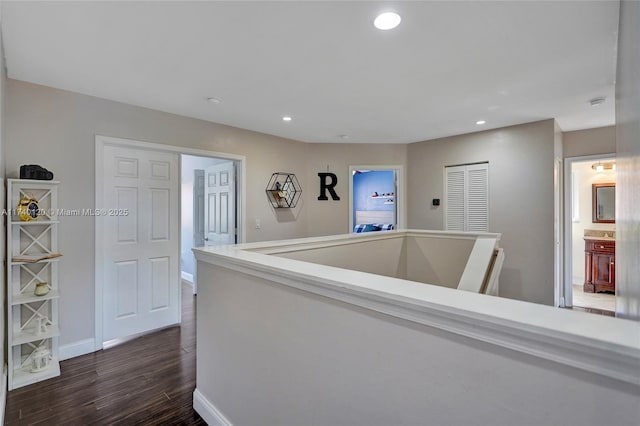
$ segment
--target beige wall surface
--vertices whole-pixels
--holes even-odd
[[[640,255],[640,197],[638,196],[640,185],[640,54],[637,43],[640,38],[640,3],[635,1],[622,1],[620,5],[620,18],[616,95],[617,184],[616,191],[616,294],[623,297],[616,297],[616,314],[621,317],[640,320]]]
[[[264,190],[273,171],[284,170],[296,173],[305,186],[304,144],[275,137],[206,122],[13,80],[8,80],[8,94],[6,163],[8,177],[17,177],[20,164],[39,164],[54,172],[56,180],[60,181],[59,202],[60,208],[71,209],[93,208],[95,203],[95,134],[243,155],[246,156],[247,178],[247,221],[259,218],[262,222],[262,228],[256,231],[252,225],[246,229],[248,241],[279,239],[304,236],[306,232],[306,216],[299,211],[297,221],[280,222],[267,202]],[[90,217],[61,217],[59,243],[64,258],[59,267],[60,288],[63,295],[60,300],[61,345],[94,337],[94,220]]]
[[[406,246],[406,261],[407,279],[452,288],[458,288],[459,284],[475,242],[474,240],[470,240],[447,238],[441,238],[407,237]]]
[[[616,130],[615,126],[604,127],[566,132],[563,133],[563,157],[566,158],[591,155],[610,154],[616,152]]]
[[[401,237],[370,241],[340,245],[293,251],[276,254],[277,256],[292,259],[363,272],[397,278],[406,279],[406,270],[405,239]]]
[[[94,160],[96,134],[246,156],[247,183],[246,241],[260,241],[348,233],[350,165],[397,165],[403,167],[406,186],[405,208],[408,228],[443,229],[443,207],[431,208],[431,198],[443,198],[443,166],[483,161],[490,161],[490,231],[503,233],[501,244],[507,256],[500,281],[501,296],[549,304],[553,303],[553,155],[554,121],[550,120],[506,128],[407,145],[383,144],[308,144],[226,126],[8,79],[7,88],[6,164],[8,177],[17,176],[19,165],[37,163],[52,170],[60,182],[60,206],[69,209],[93,208],[95,195]],[[62,217],[60,247],[67,260],[60,264],[61,288],[65,295],[61,300],[62,345],[93,337],[94,299],[94,223],[91,217]],[[263,192],[271,173],[276,171],[295,172],[304,190],[297,209],[271,209]],[[341,200],[318,201],[320,183],[318,172],[334,172],[338,178],[337,192]],[[255,229],[256,218],[261,221],[261,229]]]
[[[554,119],[412,144],[408,145],[407,197],[410,201],[408,212],[408,228],[443,230],[444,223],[444,167],[448,166],[489,161],[489,232],[503,233],[500,245],[505,250],[505,260],[500,279],[500,296],[552,305],[554,301],[554,186],[553,179],[554,157]],[[440,207],[432,207],[431,201],[434,197],[442,200]]]
[[[250,242],[342,233],[348,231],[348,165],[353,164],[405,164],[406,147],[402,145],[314,145],[162,112],[9,79],[7,83],[7,131],[6,156],[7,176],[17,178],[20,164],[39,164],[54,172],[56,180],[62,181],[58,192],[60,207],[67,209],[93,208],[95,203],[95,134],[246,156],[246,240]],[[90,217],[61,217],[59,245],[65,260],[60,265],[60,284],[63,295],[60,301],[61,345],[94,337],[94,220]],[[295,172],[303,189],[302,198],[296,209],[273,209],[266,198],[265,189],[271,174],[276,171]],[[317,172],[326,171],[327,166],[338,175],[338,191],[341,201],[318,201],[319,182]],[[261,229],[255,229],[256,218],[261,221]]]
[[[309,229],[308,236],[319,236],[341,234],[351,232],[348,225],[349,209],[349,180],[353,178],[349,174],[349,166],[362,165],[375,165],[402,166],[406,170],[407,158],[407,145],[393,144],[309,144],[307,151],[308,155],[307,164],[307,177],[309,192],[309,196],[305,197],[305,203],[307,207]],[[318,201],[320,182],[317,172],[328,172],[336,174],[338,181],[335,189],[341,200],[337,201],[332,200],[330,196],[328,201]],[[398,203],[405,204],[409,201],[399,199]],[[347,218],[346,222],[341,218]]]

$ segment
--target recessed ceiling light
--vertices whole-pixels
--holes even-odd
[[[604,97],[597,97],[589,100],[589,104],[592,106],[597,106],[605,102],[606,98]]]
[[[476,121],[476,123],[477,125],[481,125],[486,124],[486,121],[484,120],[480,120]]]
[[[374,26],[381,30],[388,30],[392,29],[396,27],[400,24],[401,20],[400,15],[394,12],[387,12],[379,14],[374,21]]]
[[[283,121],[288,122],[292,120],[292,117],[290,116],[283,116],[282,119]]]
[[[220,99],[213,97],[209,97],[208,96],[207,101],[214,104],[219,104],[221,102]]]

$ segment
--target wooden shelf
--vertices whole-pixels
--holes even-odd
[[[11,261],[11,265],[35,264],[42,263],[48,263],[55,262],[59,261],[62,256],[61,254],[55,254],[55,257],[48,257],[34,261],[20,260],[14,260],[17,258],[12,257]],[[41,255],[32,255],[36,257],[36,258],[44,256],[52,256],[52,254],[47,255],[46,253]],[[29,257],[25,255],[21,257],[23,258]],[[19,254],[17,257],[20,258]]]

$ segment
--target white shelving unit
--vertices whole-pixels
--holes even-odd
[[[7,179],[7,209],[12,213],[7,216],[7,259],[8,271],[7,275],[8,373],[8,388],[11,390],[60,375],[58,352],[58,338],[60,334],[58,318],[58,300],[60,296],[58,281],[58,257],[44,259],[33,262],[24,261],[25,257],[43,257],[58,254],[58,228],[57,211],[58,181]],[[20,221],[15,211],[20,199],[24,196],[37,199],[40,213],[36,219],[31,221]],[[44,347],[52,353],[47,368],[32,372],[32,365],[34,354],[39,347]],[[46,295],[37,296],[33,293],[38,282],[46,282],[50,290]]]

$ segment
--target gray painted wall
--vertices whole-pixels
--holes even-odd
[[[505,252],[505,260],[500,279],[500,296],[552,305],[554,300],[554,119],[538,122],[412,144],[408,146],[408,228],[444,229],[444,202],[438,207],[431,207],[432,198],[444,198],[444,166],[489,161],[489,232],[502,233],[501,245]]]
[[[315,235],[327,235],[348,232],[348,164],[405,164],[406,149],[405,145],[367,145],[327,146],[308,144],[213,123],[9,79],[7,83],[7,99],[6,154],[7,176],[16,178],[21,164],[40,164],[54,172],[56,179],[61,181],[59,192],[60,207],[67,209],[93,208],[95,201],[95,134],[246,156],[247,241],[265,241]],[[60,303],[61,346],[94,337],[94,223],[91,217],[61,217],[59,244],[66,261],[60,262],[59,275],[62,295]],[[295,172],[303,189],[302,198],[296,209],[273,209],[267,201],[264,188],[274,171]],[[317,172],[326,171],[327,165],[338,174],[340,201],[317,201],[319,183]],[[261,220],[261,229],[255,229],[255,219]]]
[[[616,153],[616,126],[604,127],[566,132],[563,133],[563,158],[593,155]]]
[[[285,169],[304,177],[304,144],[253,132],[50,88],[9,79],[7,83],[7,133],[6,154],[7,176],[17,177],[20,164],[40,164],[54,172],[56,179],[62,181],[59,190],[59,208],[78,209],[93,208],[95,201],[95,134],[244,155],[247,159],[247,208],[250,217],[257,216],[262,218],[262,229],[258,231],[249,226],[246,232],[249,241],[297,237],[306,234],[306,215],[300,215],[297,221],[279,224],[266,200],[264,189],[273,170]],[[59,249],[65,256],[59,267],[59,277],[62,296],[60,300],[60,344],[63,345],[94,337],[94,220],[90,217],[60,217]]]
[[[442,198],[444,165],[490,160],[490,190],[491,196],[490,231],[503,233],[501,246],[505,248],[506,258],[500,284],[502,296],[549,304],[553,304],[553,154],[554,124],[552,120],[407,145],[335,144],[307,144],[244,130],[9,79],[7,85],[6,165],[9,178],[17,175],[20,164],[38,163],[54,171],[60,182],[60,206],[71,210],[94,207],[94,139],[97,134],[242,155],[247,157],[247,241],[262,241],[308,236],[330,235],[348,232],[349,165],[400,165],[404,167],[407,186],[407,225],[412,228],[443,229],[442,207],[434,210],[430,204],[431,198]],[[61,301],[61,346],[94,336],[94,223],[90,217],[62,217],[60,247],[67,261],[60,263]],[[263,190],[273,171],[295,172],[303,188],[302,199],[296,209],[271,209]],[[319,181],[317,173],[329,170],[338,176],[337,190],[341,200],[318,201]],[[255,219],[261,220],[261,229],[255,229]]]
[[[306,180],[309,184],[303,188],[308,194],[305,198],[305,203],[308,207],[308,232],[306,236],[319,236],[350,233],[348,219],[350,214],[349,207],[349,165],[399,165],[406,169],[407,159],[407,145],[391,144],[306,144],[307,160],[307,171]],[[320,182],[317,172],[334,172],[339,180],[335,190],[340,197],[339,201],[330,200],[326,201],[318,201]],[[398,203],[406,203],[409,201],[397,199]]]
[[[640,188],[640,51],[637,44],[640,39],[640,3],[636,1],[622,1],[620,7],[620,16],[616,97],[617,154],[616,219],[616,294],[616,307],[617,315],[625,318],[640,319],[640,200],[639,194]]]

